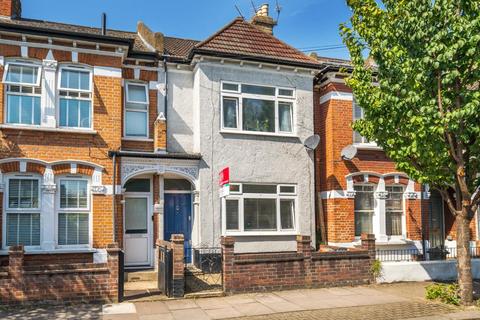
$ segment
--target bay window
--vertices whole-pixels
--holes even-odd
[[[403,201],[404,187],[400,185],[395,186],[386,186],[386,191],[388,192],[388,196],[385,200],[386,228],[386,235],[391,236],[401,236],[403,228],[402,227],[402,219],[404,210],[403,207]]]
[[[16,176],[7,179],[6,214],[6,246],[20,245],[29,246],[40,246],[40,200],[39,179],[25,176]]]
[[[226,82],[222,82],[222,104],[221,109],[222,129],[226,131],[247,132],[251,132],[271,134],[294,134],[293,118],[294,96],[294,89],[245,84],[241,84]]]
[[[149,106],[148,87],[146,84],[138,83],[127,83],[125,91],[125,137],[139,137],[148,138],[148,104]]]
[[[3,81],[6,85],[6,123],[12,124],[33,125],[40,125],[41,115],[41,90],[40,83],[41,67],[32,64],[22,63],[6,63]]]
[[[90,71],[86,69],[73,67],[61,67],[60,72],[59,99],[59,122],[61,127],[86,128],[91,128],[92,124],[92,75]]]
[[[67,177],[59,180],[59,193],[57,225],[58,245],[62,246],[69,245],[89,245],[89,204],[88,181],[89,180],[72,177],[72,178]]]
[[[295,231],[296,186],[292,185],[256,184],[251,184],[247,183],[239,184],[231,184],[230,195],[225,198],[223,204],[223,208],[226,232],[243,232],[246,234],[253,232],[276,232]]]
[[[354,208],[355,230],[355,236],[361,236],[362,233],[366,233],[370,234],[373,233],[373,218],[375,205],[374,194],[374,185],[355,185],[354,189],[356,193],[355,195]]]

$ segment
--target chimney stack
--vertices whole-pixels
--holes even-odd
[[[162,53],[164,52],[164,35],[160,32],[153,32],[141,21],[140,20],[137,24],[137,32],[144,42],[145,42],[150,46],[156,51]]]
[[[22,9],[21,6],[21,0],[0,0],[0,18],[4,18],[13,19],[20,18]]]
[[[251,23],[263,31],[269,34],[273,35],[273,29],[277,24],[277,23],[273,18],[269,16],[269,5],[267,4],[263,4],[257,11],[255,15],[251,18]]]

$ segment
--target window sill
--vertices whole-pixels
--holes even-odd
[[[263,136],[278,137],[291,138],[299,138],[296,134],[292,133],[293,134],[284,133],[280,133],[260,132],[253,131],[227,130],[224,129],[220,130],[220,133],[225,134],[235,134],[242,135]]]
[[[85,134],[89,135],[93,135],[97,134],[97,130],[87,129],[79,129],[61,128],[57,128],[41,126],[16,125],[2,124],[1,123],[0,128],[1,129],[23,130],[40,131],[49,132],[66,133]]]
[[[360,150],[367,150],[380,151],[384,150],[382,148],[375,144],[361,143],[354,143],[353,146]]]
[[[59,254],[78,253],[95,253],[99,250],[91,248],[60,248],[52,250],[33,249],[25,248],[25,253],[26,255],[33,254],[37,255],[38,254]],[[8,249],[2,249],[4,250],[0,250],[0,255],[8,255],[9,251]]]
[[[246,231],[242,232],[238,231],[229,231],[225,232],[226,236],[274,236],[296,236],[298,233],[295,231],[250,231],[252,232]]]
[[[152,142],[155,140],[151,138],[139,137],[122,137],[122,141],[139,141],[148,142]]]

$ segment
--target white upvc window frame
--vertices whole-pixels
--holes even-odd
[[[250,183],[249,183],[231,183],[235,185],[240,185],[240,192],[232,192],[227,196],[222,198],[222,229],[224,235],[241,236],[253,236],[286,235],[294,235],[297,233],[298,223],[298,214],[299,202],[297,194],[297,185],[293,184]],[[276,230],[244,230],[244,199],[276,199]],[[226,225],[226,200],[238,200],[238,224],[239,228],[236,230],[227,230]],[[281,221],[280,202],[282,200],[293,200],[294,202],[292,221],[293,228],[289,229],[282,229]],[[276,186],[276,193],[243,193],[243,184],[254,185],[265,185]],[[279,194],[280,186],[287,186],[295,188],[295,193]]]
[[[9,174],[5,177],[5,189],[3,198],[2,229],[2,245],[3,249],[8,250],[10,246],[7,243],[7,215],[10,213],[38,214],[40,215],[40,226],[39,245],[33,246],[25,246],[25,250],[39,250],[43,240],[42,229],[42,216],[41,212],[42,202],[42,197],[41,186],[42,178],[35,174],[29,174],[13,173]],[[38,208],[9,208],[9,190],[10,180],[38,180]]]
[[[84,131],[91,131],[94,126],[94,96],[93,89],[94,85],[93,80],[93,72],[92,68],[86,66],[65,64],[67,65],[60,65],[57,72],[57,98],[56,96],[57,107],[56,114],[58,126],[59,128],[66,129]],[[60,100],[62,99],[72,100],[89,101],[90,103],[90,127],[68,126],[61,126],[60,109]],[[62,74],[65,71],[70,71],[85,72],[89,72],[89,90],[81,89],[64,88],[61,84]],[[61,91],[73,92],[78,93],[78,97],[74,97],[66,96],[60,94]],[[81,93],[87,93],[91,96],[89,98],[81,97]],[[80,107],[79,110],[80,113]]]
[[[42,73],[42,65],[38,64],[33,61],[18,61],[14,60],[12,61],[7,61],[5,65],[2,81],[5,84],[10,85],[27,86],[36,87],[40,87],[41,83]],[[37,76],[36,83],[29,83],[15,82],[7,81],[7,76],[11,65],[30,67],[37,68]]]
[[[41,84],[42,74],[42,66],[34,61],[13,60],[6,62],[3,76],[2,81],[5,86],[4,89],[4,123],[9,125],[16,126],[41,127],[42,122],[41,120],[42,116],[42,110],[41,106],[42,92]],[[33,123],[35,116],[32,104],[32,119],[31,124],[9,122],[10,110],[8,103],[8,95],[21,96],[25,96],[37,98],[40,98],[40,123],[38,124]],[[37,68],[37,78],[34,84],[30,83],[14,82],[6,80],[9,69],[11,65],[19,66],[23,66]],[[25,87],[31,88],[33,92],[29,93],[22,92]],[[19,87],[19,92],[11,91],[9,89],[13,86]],[[21,112],[19,112],[19,117],[21,117]],[[34,92],[40,90],[40,93]]]
[[[150,106],[149,91],[149,87],[148,83],[143,82],[131,81],[127,81],[124,86],[125,96],[124,110],[123,133],[123,137],[129,140],[145,140],[150,139],[150,129],[149,116]],[[146,114],[146,135],[144,136],[127,135],[127,111],[134,112],[140,112]],[[128,86],[130,85],[141,86],[145,88],[146,98],[146,102],[142,102],[134,101],[130,100]],[[128,109],[128,103],[141,104],[146,106],[146,110],[132,109]]]
[[[55,178],[55,182],[57,186],[57,191],[55,195],[55,239],[56,247],[60,249],[91,249],[93,241],[93,219],[92,208],[91,177],[83,175],[75,175],[65,174],[67,175],[62,175]],[[79,244],[73,245],[69,244],[65,245],[59,245],[59,235],[58,231],[59,225],[59,213],[71,213],[88,214],[88,244]],[[61,182],[66,180],[70,180],[87,181],[87,208],[61,208]]]
[[[221,132],[254,135],[281,136],[287,136],[296,137],[296,89],[292,87],[273,86],[269,85],[246,83],[242,83],[231,81],[220,81],[220,124]],[[275,131],[273,132],[252,131],[243,129],[243,99],[246,98],[268,101],[273,101],[275,106],[274,114],[275,122]],[[236,112],[237,110],[237,127],[235,128],[226,127],[224,124],[224,99],[236,99],[237,103]],[[283,102],[291,105],[290,119],[292,131],[280,131],[279,114],[279,103]],[[241,92],[242,85],[249,85],[254,86],[267,87],[275,89],[275,95],[266,95],[246,93]],[[283,96],[278,94],[281,89],[293,91],[292,96]],[[224,89],[224,84],[229,84],[236,85],[238,89],[237,91]]]
[[[379,232],[378,227],[379,212],[379,207],[377,199],[375,198],[375,194],[378,190],[378,185],[371,183],[365,182],[363,183],[355,183],[354,185],[354,189],[355,191],[355,187],[372,187],[373,205],[373,209],[371,210],[372,214],[372,231],[375,235]],[[366,210],[357,210],[355,207],[355,202],[353,207],[354,215],[354,229],[355,237],[360,240],[361,236],[356,235],[356,227],[355,214],[358,212],[366,212],[368,211]],[[357,196],[359,192],[357,190],[355,196]],[[369,213],[371,211],[369,210],[368,210]]]
[[[352,144],[356,146],[362,148],[362,147],[367,149],[370,148],[374,149],[378,148],[377,142],[373,142],[369,141],[364,137],[360,135],[357,131],[353,130],[352,139]],[[352,120],[353,118],[352,124],[356,121],[364,118],[364,111],[362,107],[356,102],[355,98],[353,98],[352,103]],[[357,107],[361,109],[361,117],[357,119],[355,112]],[[361,142],[356,142],[356,134],[358,134],[362,137]]]
[[[385,187],[385,191],[387,192],[388,187],[402,187],[403,190],[402,195],[402,211],[401,219],[402,227],[401,234],[399,235],[390,235],[384,234],[390,239],[401,240],[406,238],[406,205],[405,192],[407,191],[407,187],[405,185],[397,183],[392,183],[394,184],[386,184]],[[386,199],[382,199],[385,203],[384,207],[385,213],[385,232],[387,227],[386,223],[387,217]]]

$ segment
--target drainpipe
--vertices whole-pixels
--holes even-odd
[[[112,203],[113,209],[112,219],[113,227],[113,241],[115,244],[117,239],[116,234],[116,155],[114,152],[113,154],[112,160],[113,164],[113,181],[112,185],[113,185],[112,191],[113,197]]]
[[[168,73],[167,62],[167,58],[165,55],[163,61],[165,75],[165,79],[164,83],[165,87],[164,106],[164,115],[168,122],[168,115],[167,117],[168,111],[168,105],[167,107],[168,99]],[[168,126],[167,129],[168,131]]]

